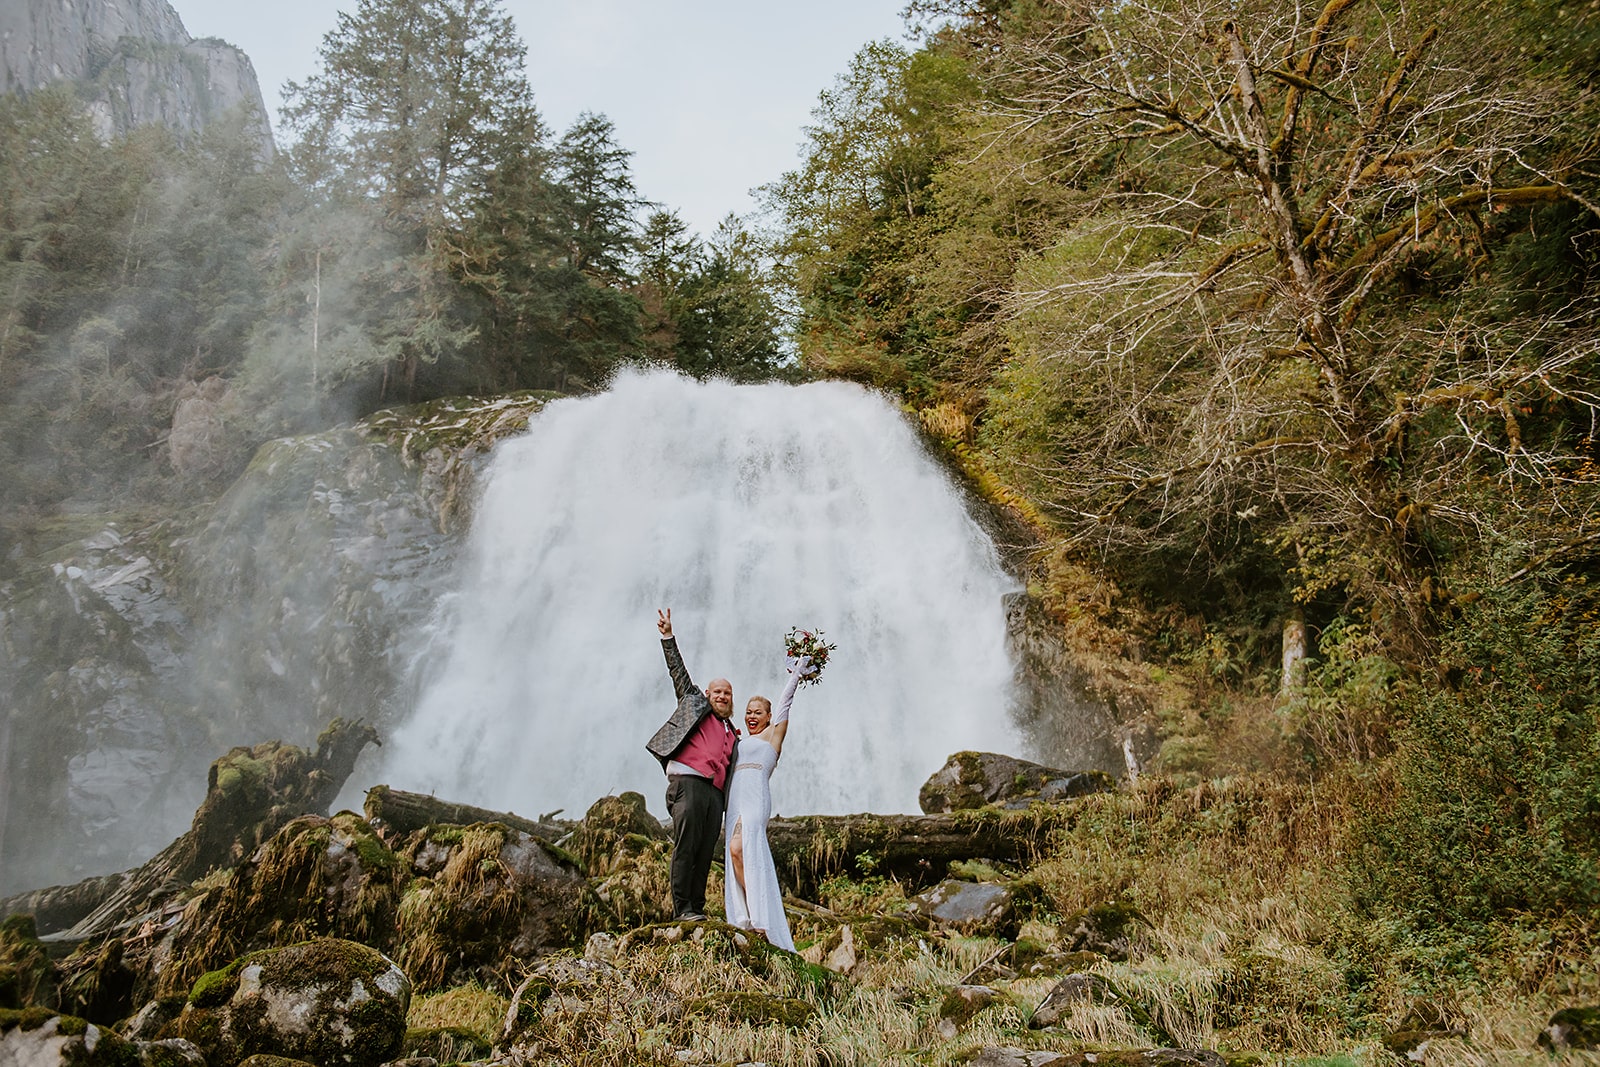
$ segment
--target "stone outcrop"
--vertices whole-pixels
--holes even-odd
[[[1064,800],[1096,792],[1110,791],[1115,785],[1114,778],[1101,770],[1069,771],[1048,767],[1015,757],[996,753],[965,751],[955,754],[923,784],[919,793],[919,804],[925,813],[936,814],[995,805],[1008,808],[1022,808],[1036,802]]]
[[[92,878],[85,884],[26,894],[0,901],[0,914],[21,913],[26,907],[53,920],[52,931],[66,930],[74,941],[102,936],[149,913],[157,912],[184,885],[215,867],[233,867],[292,819],[305,813],[324,813],[350,773],[361,750],[378,739],[371,725],[335,720],[322,734],[313,753],[278,741],[236,748],[210,766],[206,793],[194,815],[190,829],[145,864],[112,878]]]
[[[187,138],[229,117],[244,122],[261,147],[263,159],[273,152],[272,136],[259,84],[252,63],[242,50],[218,39],[191,39],[176,11],[164,0],[112,0],[90,3],[65,3],[60,0],[20,0],[0,6],[0,91],[27,93],[55,83],[70,83],[86,103],[103,137],[123,135],[140,126],[159,123]]]
[[[507,987],[526,961],[553,949],[581,943],[596,909],[592,893],[573,860],[544,841],[495,822],[459,828],[433,827],[413,835],[404,853],[412,874],[401,903],[398,931],[399,958],[422,992],[470,980]]]

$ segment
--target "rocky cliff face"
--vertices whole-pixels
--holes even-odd
[[[167,0],[14,0],[0,6],[0,88],[7,92],[27,92],[64,81],[74,86],[96,119],[103,136],[120,135],[142,125],[159,123],[187,136],[242,111],[259,136],[264,156],[272,151],[272,140],[262,96],[250,59],[236,47],[215,39],[193,40]]]
[[[524,427],[543,400],[521,395],[484,403],[442,402],[401,413],[383,412],[354,426],[267,444],[235,486],[207,510],[154,524],[107,515],[94,534],[0,566],[0,894],[130,866],[169,838],[194,806],[207,762],[232,746],[274,738],[307,744],[337,715],[386,724],[395,688],[451,571],[472,480],[496,438]]]

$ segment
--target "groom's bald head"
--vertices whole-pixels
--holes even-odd
[[[730,681],[724,678],[716,678],[710,682],[705,691],[707,698],[711,705],[713,711],[719,718],[727,719],[731,716],[733,709],[733,689]]]

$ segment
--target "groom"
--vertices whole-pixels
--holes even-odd
[[[671,717],[648,742],[647,749],[661,761],[668,777],[667,806],[672,822],[673,847],[670,870],[675,919],[704,920],[706,884],[722,822],[725,801],[724,786],[733,763],[739,732],[729,723],[733,709],[732,683],[722,678],[713,679],[702,694],[692,683],[675,642],[669,610],[658,612],[658,628],[678,704]]]

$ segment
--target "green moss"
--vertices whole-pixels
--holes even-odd
[[[56,1017],[58,1013],[50,1009],[36,1006],[20,1009],[0,1009],[0,1033],[20,1027],[24,1031],[36,1030],[49,1020]]]
[[[199,1008],[217,1007],[229,1002],[238,986],[238,973],[249,957],[242,957],[223,968],[201,975],[192,986],[187,1003]]]
[[[492,1048],[492,1042],[465,1027],[447,1026],[443,1027],[412,1029],[406,1032],[402,1046],[402,1055],[408,1057],[429,1057],[442,1064],[478,1060],[488,1055]]]
[[[371,871],[385,871],[395,868],[399,861],[395,853],[385,845],[367,821],[353,812],[341,812],[331,818],[330,822],[333,828],[342,832],[352,839],[351,846],[358,856],[364,869]]]

